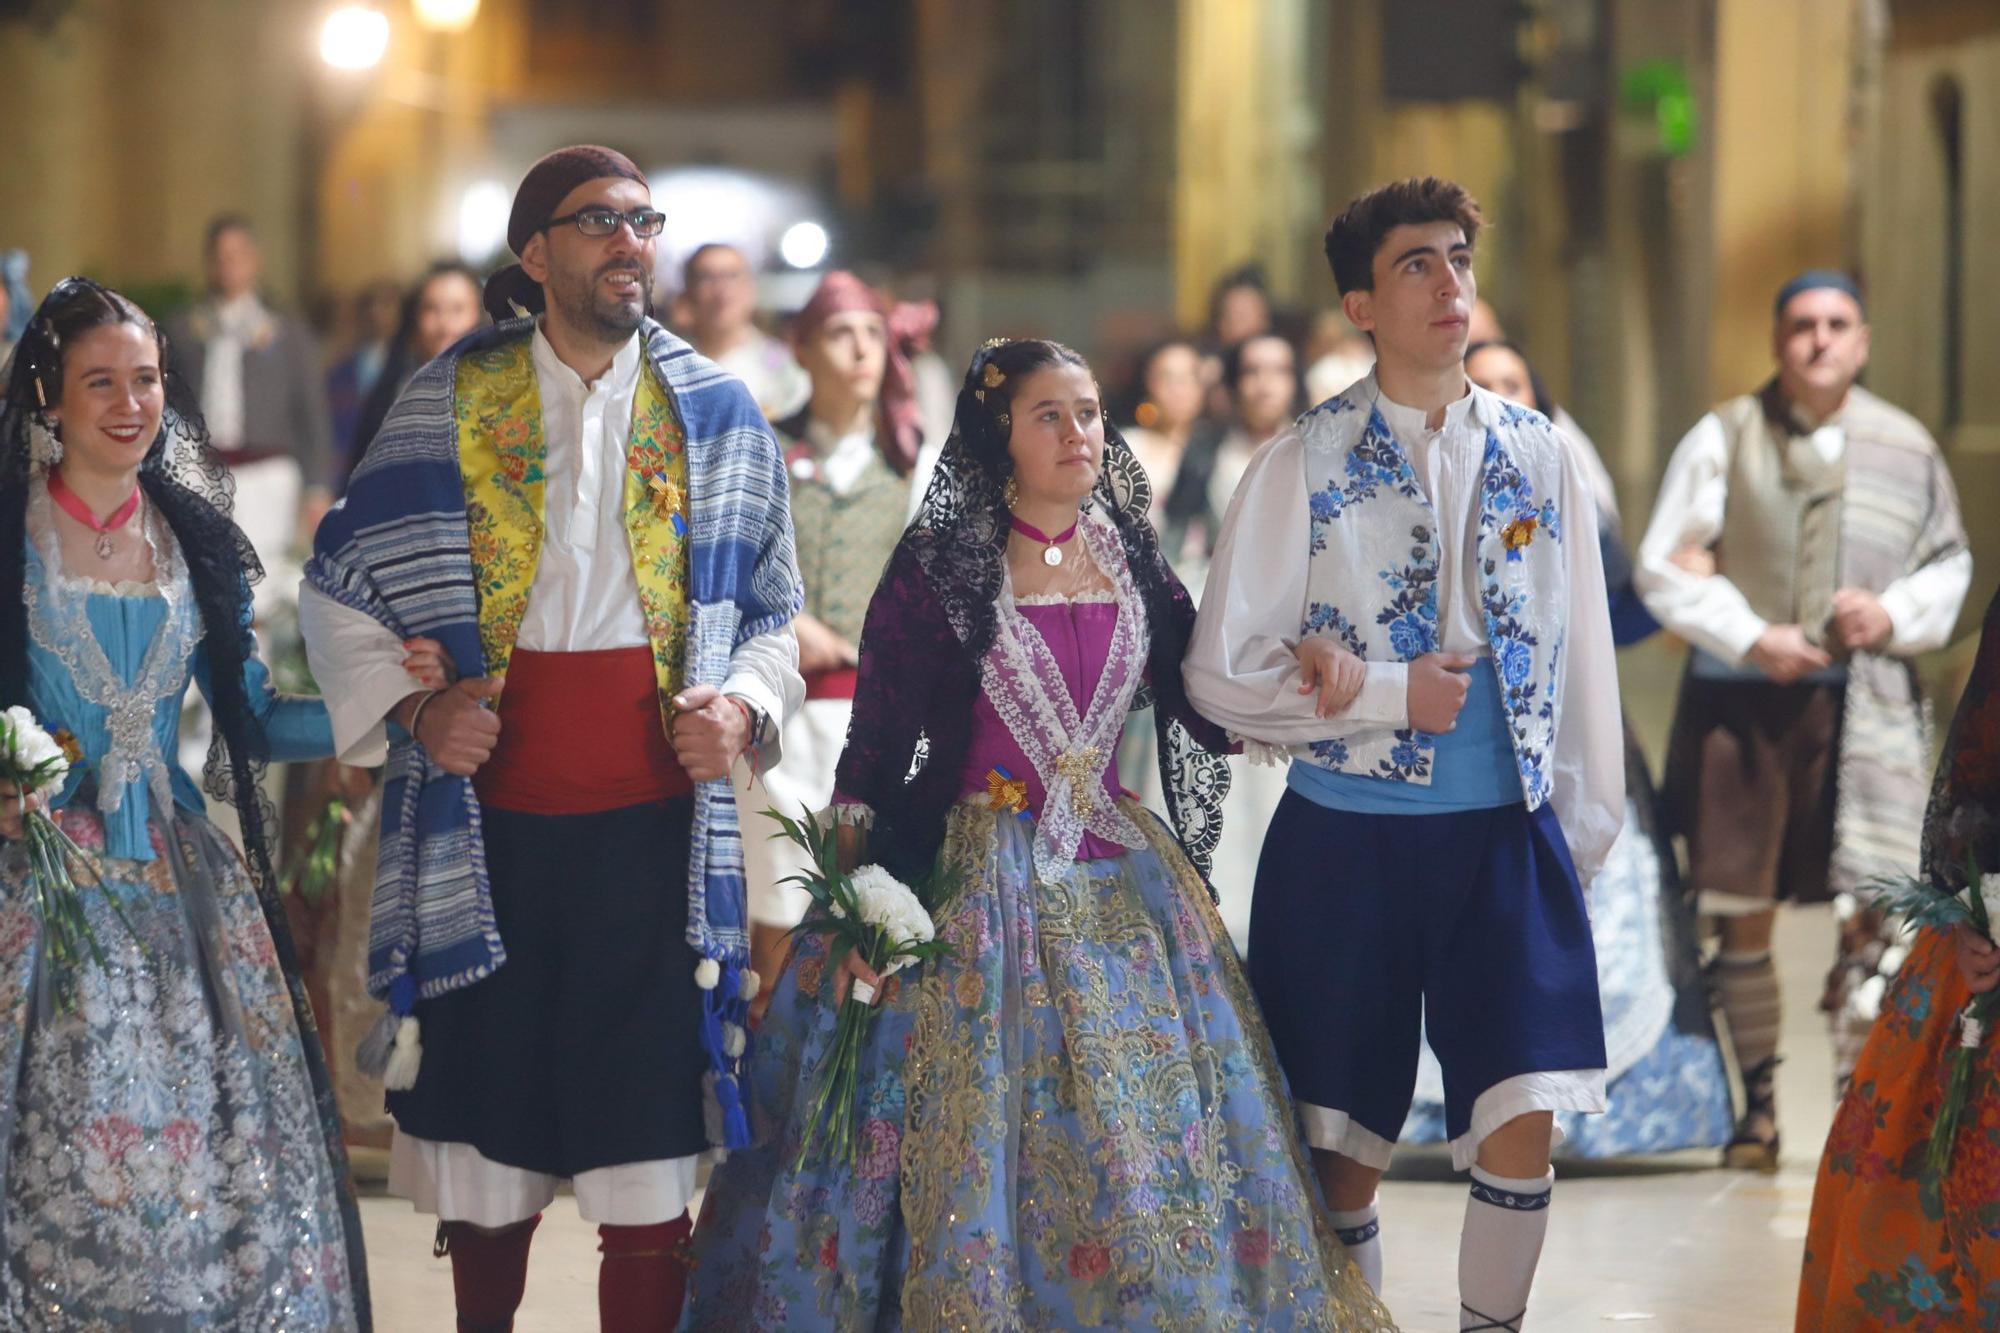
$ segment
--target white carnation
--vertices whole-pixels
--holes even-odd
[[[6,759],[17,774],[24,776],[49,761],[55,761],[37,788],[44,789],[59,784],[67,774],[69,764],[63,748],[37,721],[32,713],[24,706],[16,705],[5,710],[12,745]]]
[[[893,945],[930,942],[935,936],[935,925],[915,893],[880,865],[868,865],[856,870],[850,877],[860,918],[864,923],[880,930]],[[886,975],[901,966],[906,958],[891,958]]]

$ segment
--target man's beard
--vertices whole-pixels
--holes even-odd
[[[554,296],[565,321],[573,327],[595,335],[607,343],[623,342],[640,327],[645,311],[644,285],[647,276],[640,266],[622,263],[607,264],[581,280],[567,280],[555,285]],[[639,298],[635,305],[600,289],[601,279],[619,270],[638,274],[641,284]]]

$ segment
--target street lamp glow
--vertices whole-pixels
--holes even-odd
[[[428,29],[444,32],[462,32],[471,26],[479,10],[480,0],[413,0],[413,10],[418,23]]]
[[[826,229],[816,222],[808,220],[798,222],[787,228],[781,237],[779,247],[781,257],[787,265],[797,269],[811,269],[819,265],[826,257],[830,243]]]
[[[461,258],[472,264],[484,263],[498,253],[506,241],[506,230],[512,195],[504,185],[489,180],[475,183],[467,188],[461,199],[457,220],[458,246]]]
[[[390,35],[390,26],[386,15],[374,8],[358,4],[348,4],[335,9],[328,14],[321,32],[320,52],[324,61],[333,68],[358,71],[370,69],[380,62],[386,51]]]

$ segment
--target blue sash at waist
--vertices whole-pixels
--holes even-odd
[[[1395,778],[1332,771],[1308,760],[1294,759],[1288,772],[1288,787],[1322,807],[1366,814],[1422,814],[1493,808],[1520,803],[1525,799],[1512,736],[1503,708],[1498,677],[1490,658],[1481,658],[1468,672],[1469,690],[1453,731],[1433,735],[1430,784],[1426,785]]]

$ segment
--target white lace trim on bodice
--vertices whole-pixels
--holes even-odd
[[[45,484],[30,488],[26,513],[27,531],[47,575],[46,588],[30,577],[23,584],[29,631],[36,643],[64,664],[80,697],[104,711],[109,747],[97,763],[99,811],[109,815],[121,808],[128,788],[143,781],[159,811],[169,810],[173,802],[169,770],[153,735],[158,703],[184,690],[187,658],[197,637],[197,612],[188,575],[177,543],[156,509],[150,506],[140,527],[153,553],[154,581],[111,584],[66,572]],[[105,589],[160,596],[168,606],[133,680],[129,684],[112,665],[88,620],[86,593]]]
[[[1116,529],[1104,518],[1085,512],[1078,525],[1092,559],[1114,586],[1104,595],[1119,607],[1110,644],[1087,709],[1079,715],[1058,663],[1034,625],[1021,614],[1010,577],[1003,576],[995,641],[982,664],[984,690],[1001,720],[1036,770],[1047,793],[1035,833],[1034,858],[1038,876],[1050,882],[1067,871],[1086,831],[1128,848],[1144,845],[1144,834],[1123,810],[1103,796],[1103,777],[1114,755],[1132,699],[1140,683],[1149,641],[1144,609],[1128,569]]]

